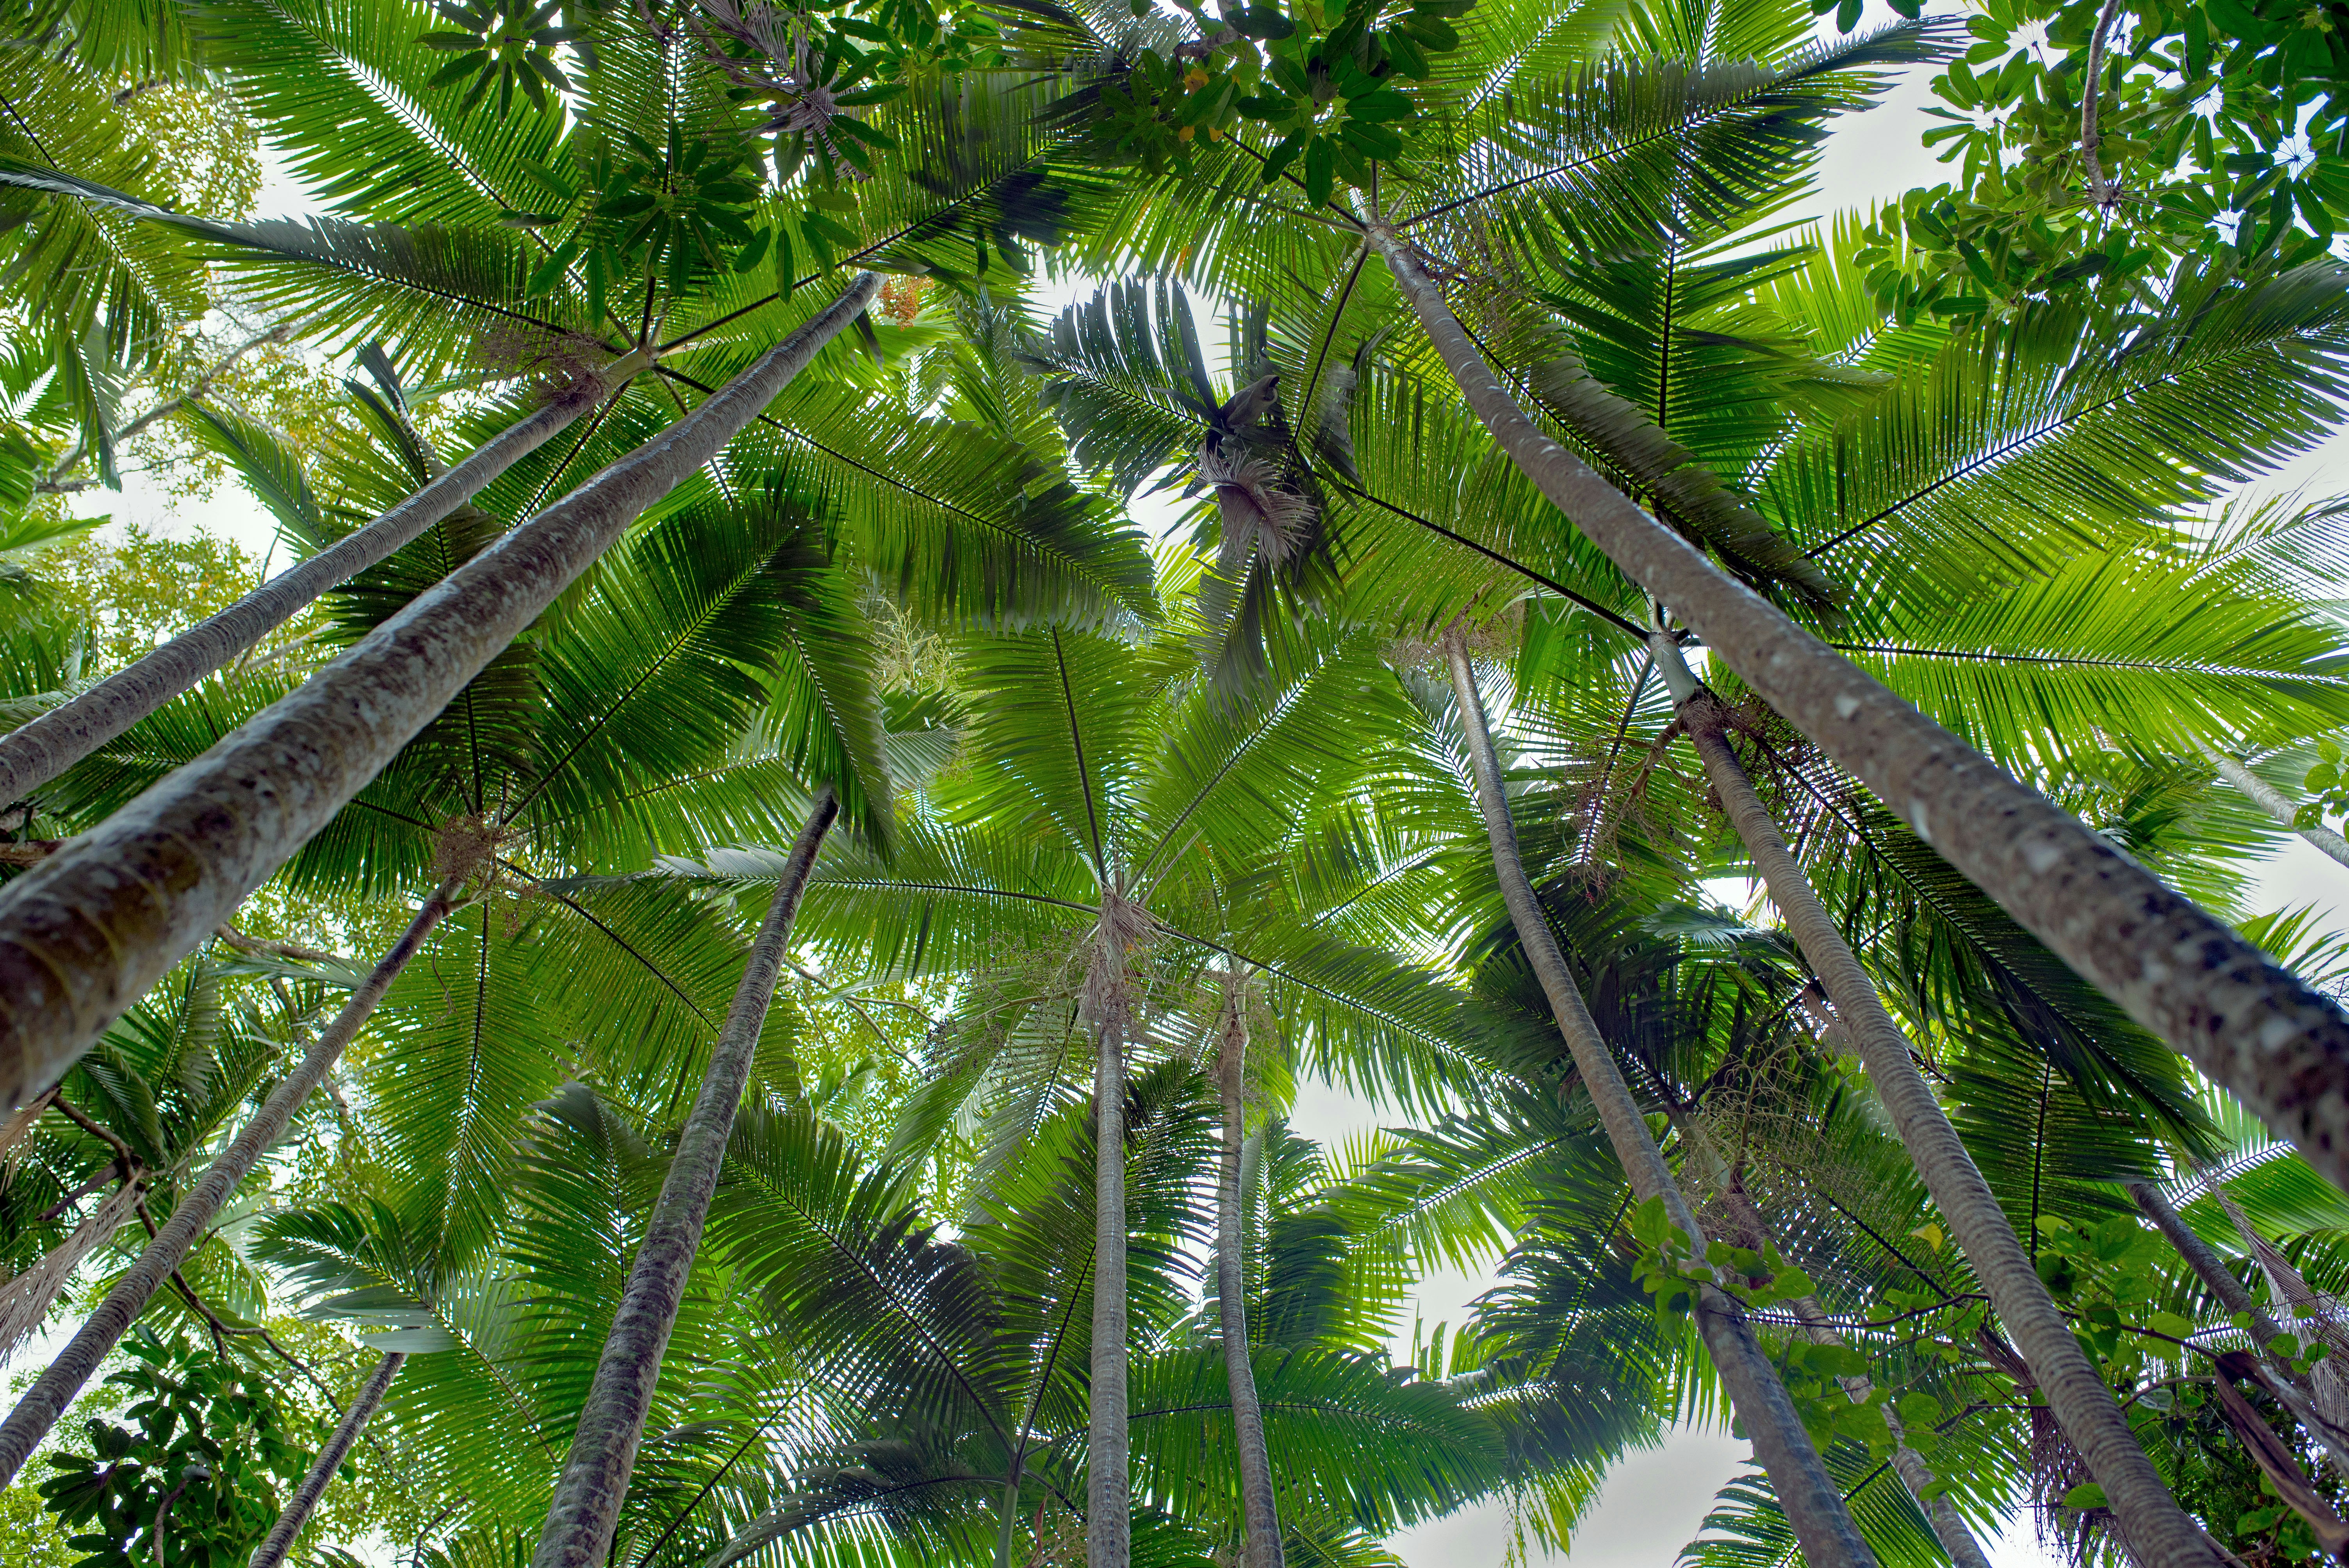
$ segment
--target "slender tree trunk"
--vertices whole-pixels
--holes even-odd
[[[1896,1410],[1888,1404],[1880,1409],[1894,1444],[1892,1468],[1926,1514],[1936,1536],[1956,1568],[1991,1568],[1987,1559],[1971,1531],[1944,1491],[1932,1491],[1936,1480],[1926,1460],[1907,1443],[1905,1428]],[[1775,1241],[1757,1205],[1713,1149],[1702,1127],[1675,1111],[1671,1118],[1686,1147],[1695,1155],[1722,1199],[1757,1243]],[[1815,1294],[1788,1303],[1813,1344],[1841,1347],[1847,1343]],[[1872,1381],[1863,1374],[1836,1379],[1852,1404],[1866,1405],[1873,1396]]]
[[[1245,977],[1236,968],[1230,975],[1217,1064],[1223,1114],[1223,1136],[1218,1175],[1217,1284],[1221,1326],[1240,1470],[1247,1568],[1282,1568],[1284,1555],[1277,1498],[1261,1408],[1253,1375],[1245,1298],[1242,1171],[1245,1129],[1244,1083],[1247,1030],[1245,1006]]]
[[[359,1390],[311,1468],[300,1482],[274,1525],[251,1558],[247,1568],[279,1568],[368,1420],[380,1404],[406,1357],[398,1351],[383,1354],[375,1371]]]
[[[1501,774],[1461,632],[1454,626],[1442,643],[1466,737],[1478,803],[1485,821],[1495,874],[1522,945],[1542,985],[1577,1068],[1638,1200],[1659,1198],[1696,1256],[1702,1257],[1707,1242],[1671,1175],[1609,1047],[1599,1034],[1522,865]],[[1811,1568],[1872,1568],[1876,1563],[1737,1301],[1708,1284],[1699,1290],[1697,1324],[1732,1402]]]
[[[1096,1109],[1096,1237],[1089,1390],[1087,1538],[1087,1568],[1127,1568],[1131,1561],[1130,1434],[1128,1429],[1128,1290],[1122,1009],[1112,1009],[1112,1016],[1100,1023],[1094,1096]]]
[[[252,890],[319,830],[643,511],[721,450],[874,296],[879,279],[870,273],[680,419],[430,587],[303,686],[0,892],[0,1105],[12,1107],[57,1080],[104,1027],[236,908]]]
[[[1683,618],[1756,691],[2058,955],[2293,1141],[2337,1185],[2349,1181],[2349,1016],[2065,812],[2014,780],[1755,594],[1719,571],[1682,537],[1660,524],[1532,423],[1485,365],[1408,242],[1374,219],[1367,231],[1470,405],[1518,469],[1625,573]]]
[[[818,792],[749,953],[745,968],[670,1164],[615,1315],[534,1553],[533,1568],[605,1568],[662,1365],[758,1044],[788,952],[792,929],[818,851],[839,812],[837,796],[827,786]]]
[[[1014,1461],[1011,1473],[1007,1479],[1003,1494],[999,1505],[999,1537],[995,1559],[996,1568],[1013,1568],[1011,1559],[1019,1515],[1020,1480],[1018,1462]]]
[[[141,1253],[49,1367],[23,1396],[0,1427],[0,1488],[6,1485],[141,1311],[153,1293],[170,1279],[237,1187],[285,1132],[293,1116],[316,1088],[431,931],[449,912],[463,881],[452,877],[436,891],[294,1069],[271,1092],[262,1107],[181,1201]]]
[[[2344,1445],[2344,1436],[2321,1418],[2307,1378],[2271,1347],[2276,1339],[2289,1332],[2267,1312],[2214,1250],[2151,1182],[2130,1182],[2127,1189],[2138,1208],[2157,1227],[2195,1274],[2230,1314],[2248,1315],[2256,1357],[2263,1381],[2323,1449],[2336,1472],[2349,1480],[2349,1445]]]
[[[1668,634],[1651,639],[1657,661],[1718,796],[1798,944],[1817,975],[1921,1178],[2068,1438],[2105,1491],[2134,1553],[2155,1568],[2215,1565],[2223,1561],[2199,1526],[2179,1508],[2138,1442],[2103,1377],[2054,1303],[2013,1230],[1912,1060],[1910,1046],[1791,854],[1726,739],[1719,702],[1698,686]]]
[[[2231,1357],[2221,1357],[2214,1386],[2224,1418],[2264,1477],[2269,1489],[2309,1526],[2320,1545],[2337,1562],[2349,1563],[2349,1527],[2312,1484],[2301,1468],[2298,1457],[2271,1429],[2265,1417],[2238,1392],[2230,1375]]]
[[[2280,824],[2338,862],[2349,867],[2349,839],[2320,822],[2305,829],[2295,825],[2295,806],[2279,790],[2251,770],[2247,765],[2214,748],[2205,746],[2201,748],[2221,778],[2269,813]]]
[[[0,802],[23,799],[248,649],[325,592],[388,557],[454,512],[513,463],[569,425],[593,400],[590,395],[555,400],[507,428],[371,522],[265,583],[236,603],[0,739]],[[621,360],[611,366],[615,385],[642,365]]]

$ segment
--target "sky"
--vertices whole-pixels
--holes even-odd
[[[1666,1568],[1699,1530],[1715,1491],[1743,1468],[1750,1448],[1722,1430],[1683,1430],[1655,1449],[1634,1454],[1618,1463],[1576,1534],[1572,1559],[1577,1568]],[[1931,67],[1910,68],[1876,108],[1845,119],[1826,144],[1814,195],[1788,211],[1788,218],[1813,219],[1861,208],[1949,177],[1921,143]],[[233,539],[260,554],[274,549],[274,530],[265,511],[231,485],[206,500],[172,502],[134,477],[121,494],[97,493],[83,500],[87,511],[180,532],[197,527]],[[1503,1508],[1475,1508],[1403,1532],[1389,1543],[1413,1568],[1499,1568],[1508,1550],[1510,1528]],[[2265,869],[2247,903],[2259,911],[2314,903],[2337,932],[2349,915],[2349,871],[2295,841]],[[1306,1083],[1291,1117],[1294,1129],[1330,1146],[1383,1122],[1378,1108],[1339,1090]],[[2251,488],[2262,494],[2349,492],[2349,430]],[[1447,1273],[1423,1281],[1416,1296],[1417,1316],[1427,1325],[1462,1322],[1467,1304],[1495,1283],[1490,1272],[1479,1274]],[[1988,1542],[1994,1568],[2059,1568],[2060,1560],[2039,1550],[2026,1516]],[[271,160],[257,210],[264,216],[292,216],[316,210],[315,201]],[[1892,18],[1882,0],[1870,0],[1864,26]],[[1537,1554],[1534,1563],[1566,1561]]]

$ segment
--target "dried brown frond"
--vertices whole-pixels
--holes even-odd
[[[1197,478],[1214,492],[1223,521],[1224,552],[1226,574],[1246,560],[1251,547],[1273,566],[1286,563],[1310,528],[1314,510],[1309,500],[1280,483],[1280,474],[1273,463],[1235,444],[1210,444],[1203,447],[1196,462]]]
[[[472,877],[485,863],[492,861],[507,830],[477,814],[467,813],[452,817],[442,823],[435,833],[433,868],[436,876],[444,881]]]
[[[600,398],[606,390],[600,373],[613,356],[610,348],[589,335],[574,333],[554,334],[527,325],[501,323],[476,335],[471,348],[472,367],[486,380],[530,383],[543,398],[551,403]]]

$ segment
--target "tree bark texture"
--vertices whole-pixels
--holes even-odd
[[[2349,1480],[2349,1434],[2340,1434],[2319,1416],[2308,1379],[2271,1348],[2275,1339],[2289,1333],[2254,1297],[2211,1245],[2194,1231],[2161,1191],[2150,1182],[2131,1182],[2127,1186],[2131,1198],[2201,1282],[2230,1314],[2247,1314],[2262,1380],[2326,1453],[2336,1472]]]
[[[1523,867],[1500,769],[1462,635],[1455,626],[1442,644],[1466,738],[1477,801],[1485,822],[1495,873],[1523,948],[1541,983],[1576,1066],[1638,1201],[1661,1198],[1673,1225],[1684,1233],[1695,1255],[1702,1257],[1707,1241],[1677,1186],[1612,1055],[1591,1017]],[[1737,1301],[1709,1284],[1700,1288],[1696,1316],[1700,1332],[1748,1437],[1812,1568],[1874,1567],[1875,1561]]]
[[[643,511],[721,450],[877,293],[878,276],[868,273],[723,387],[657,436],[505,536],[421,594],[307,682],[0,893],[0,1106],[11,1107],[57,1080],[99,1032],[237,907],[255,886],[319,830]]]
[[[1216,1066],[1224,1116],[1218,1176],[1217,1289],[1221,1327],[1240,1470],[1247,1568],[1282,1568],[1284,1558],[1277,1498],[1260,1401],[1253,1376],[1245,1296],[1242,1172],[1245,1130],[1245,1057],[1247,1042],[1244,977],[1236,971],[1230,976]]]
[[[1086,1543],[1088,1568],[1129,1568],[1131,1554],[1130,1435],[1128,1429],[1129,1314],[1127,1297],[1127,1253],[1122,1009],[1099,1024],[1094,1097],[1096,1110],[1096,1239],[1090,1364]]]
[[[679,1140],[615,1315],[533,1556],[533,1568],[602,1568],[607,1560],[668,1341],[698,1248],[741,1098],[788,950],[792,931],[815,859],[840,810],[833,790],[820,789],[750,949],[744,971]]]
[[[1926,1460],[1907,1443],[1905,1427],[1889,1403],[1880,1409],[1894,1445],[1892,1467],[1927,1517],[1936,1537],[1956,1568],[1991,1568],[1986,1557],[1969,1526],[1944,1491],[1927,1497],[1936,1480]],[[1775,1235],[1759,1208],[1713,1148],[1702,1126],[1675,1112],[1672,1119],[1686,1148],[1696,1156],[1724,1204],[1756,1243],[1775,1243]],[[1788,1303],[1813,1344],[1842,1348],[1847,1343],[1822,1303],[1812,1294]],[[1864,1406],[1873,1396],[1872,1381],[1863,1374],[1836,1378],[1851,1403]]]
[[[181,1201],[131,1266],[0,1425],[0,1488],[6,1485],[143,1309],[151,1295],[169,1280],[240,1183],[284,1134],[295,1112],[307,1100],[429,933],[449,912],[462,883],[453,878],[439,887],[289,1075],[272,1090],[262,1107]]]
[[[2292,1140],[2330,1180],[2349,1187],[2349,1016],[2041,795],[2019,783],[1704,558],[1545,433],[1520,409],[1480,356],[1410,245],[1376,221],[1368,232],[1469,403],[1517,468],[1620,569],[1697,631],[1736,673],[1840,765],[1859,778],[1917,833],[2076,970]]]
[[[1717,699],[1695,686],[1676,650],[1659,634],[1656,653],[1712,783],[1790,930],[1818,976],[1918,1171],[2071,1442],[2104,1490],[2135,1553],[2156,1568],[2216,1568],[2222,1561],[2199,1527],[2179,1508],[2135,1437],[2105,1380],[2056,1307],[2000,1206],[1913,1061],[1909,1042],[1883,1006],[1872,982],[1802,872],[1727,741]]]
[[[2306,829],[2295,826],[2295,806],[2283,794],[2243,763],[2216,748],[2205,747],[2204,751],[2222,779],[2269,813],[2278,823],[2341,864],[2349,867],[2349,839],[2321,822]]]
[[[368,524],[277,575],[230,606],[0,739],[0,803],[23,799],[248,649],[323,593],[388,557],[454,512],[506,469],[574,421],[592,399],[573,396],[549,404],[507,428]]]
[[[296,1488],[274,1525],[251,1558],[247,1568],[279,1568],[364,1428],[380,1404],[406,1357],[398,1351],[383,1354],[374,1373],[360,1388],[311,1468]]]

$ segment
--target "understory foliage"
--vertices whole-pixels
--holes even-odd
[[[521,418],[579,411],[472,496],[0,814],[0,880],[12,883],[350,651],[406,635],[409,606],[677,421],[871,269],[880,301],[615,542],[213,933],[0,1131],[0,1354],[29,1382],[440,889],[454,890],[347,1048],[0,1503],[0,1561],[26,1568],[232,1568],[276,1522],[321,1445],[387,1356],[405,1358],[293,1550],[316,1567],[501,1568],[529,1561],[754,940],[810,817],[835,799],[658,1369],[609,1558],[635,1568],[1076,1563],[1100,1470],[1092,1336],[1102,1238],[1123,1235],[1132,1563],[1241,1562],[1252,1531],[1237,1406],[1259,1407],[1290,1563],[1380,1564],[1400,1532],[1470,1509],[1503,1515],[1517,1551],[1564,1550],[1613,1465],[1732,1411],[1692,1313],[1701,1286],[1741,1303],[1860,1532],[1886,1568],[1948,1562],[1947,1535],[2031,1531],[2078,1564],[2127,1562],[2114,1511],[2011,1343],[1689,748],[1649,642],[1659,609],[1495,446],[1375,250],[1381,231],[1425,264],[1506,391],[1546,435],[1869,674],[2336,996],[2349,960],[2323,909],[2264,906],[2259,863],[2349,806],[2349,508],[2257,486],[2338,430],[2349,393],[2337,8],[2247,1],[2118,11],[1995,1],[1867,27],[1789,0],[39,0],[0,46],[0,713],[14,728],[362,527]],[[2349,1542],[2349,1201],[1714,661],[1730,740],[2054,1300],[2176,1499],[2253,1568]],[[1635,1198],[1504,900],[1441,645],[1464,637],[1499,751],[1522,861],[1578,988],[1706,1236]],[[1908,73],[1930,78],[1952,179],[1874,211],[1787,226],[1829,138]],[[1734,1480],[1682,1561],[1742,1568],[1801,1560],[1767,1475]],[[1423,1322],[1420,1281],[1461,1269],[1492,1281],[1458,1322]],[[134,502],[208,496],[234,531],[148,527]],[[1244,1050],[1236,1190],[1224,1191],[1223,1052]],[[1237,1378],[1217,1250],[1237,1250],[1247,1340]],[[2282,817],[2220,776],[2239,762],[2289,798]],[[2172,1207],[2222,1282],[2156,1228]]]

